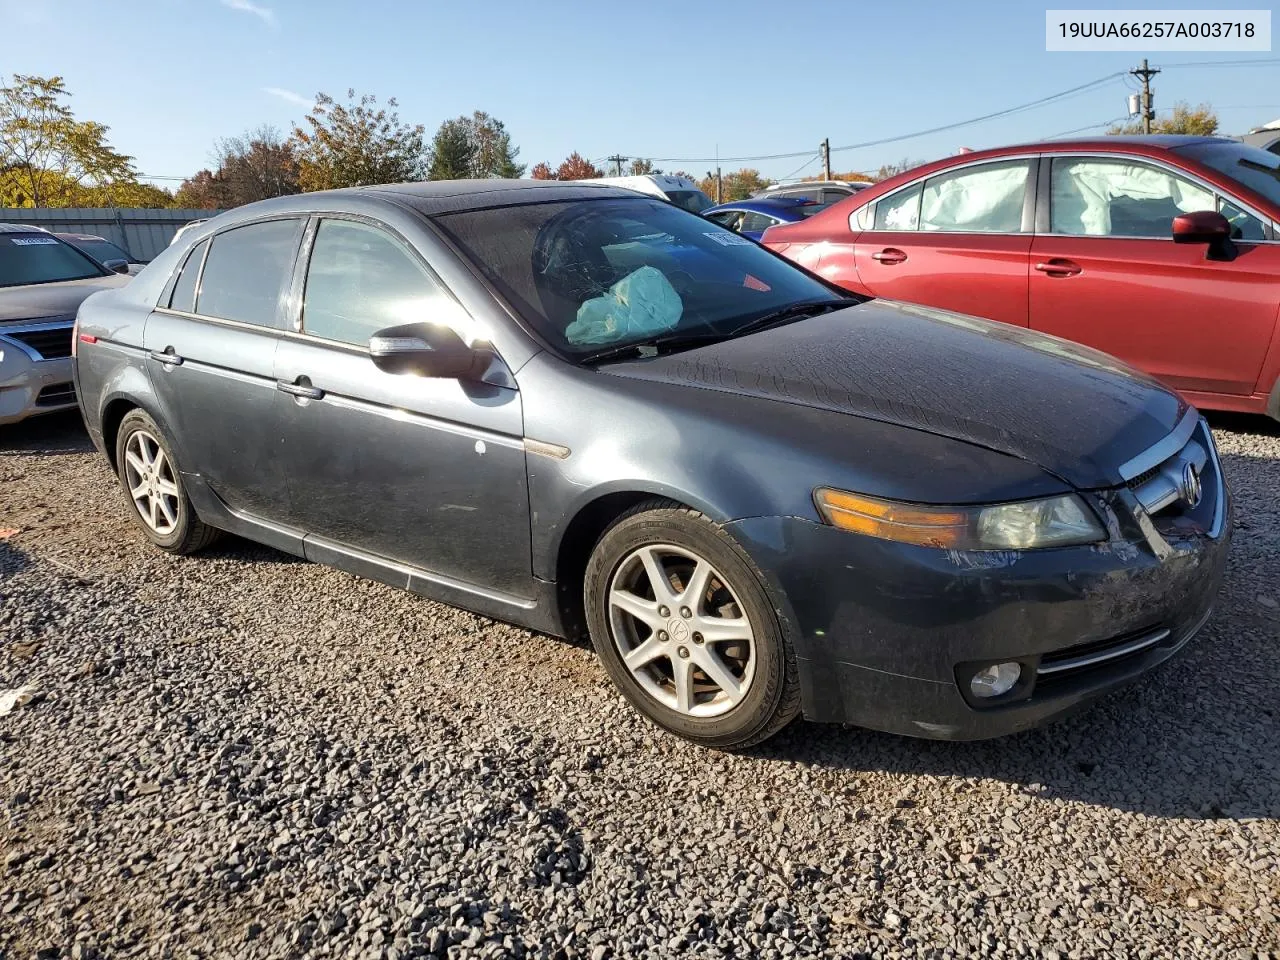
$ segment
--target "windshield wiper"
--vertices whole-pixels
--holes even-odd
[[[659,353],[702,346],[727,339],[733,334],[707,332],[695,334],[675,333],[617,345],[586,355],[578,360],[579,365],[586,365],[630,358],[637,355],[641,357],[655,356]]]
[[[731,331],[729,336],[736,336],[759,331],[772,327],[818,315],[830,310],[839,309],[861,302],[853,298],[841,298],[832,300],[815,300],[798,302],[749,320]]]

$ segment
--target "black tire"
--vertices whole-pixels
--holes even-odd
[[[782,730],[800,711],[800,694],[795,657],[767,593],[763,576],[742,548],[725,531],[698,512],[668,500],[656,499],[640,504],[620,516],[598,541],[588,563],[584,586],[586,615],[593,644],[612,681],[637,710],[660,727],[693,742],[718,749],[742,749],[762,742]],[[615,576],[637,549],[658,544],[677,546],[705,559],[728,584],[750,626],[753,639],[754,672],[740,702],[716,717],[695,717],[671,707],[645,688],[626,665],[610,619],[609,592]],[[661,657],[674,665],[672,656]]]
[[[122,419],[117,435],[115,454],[117,473],[133,517],[142,531],[154,545],[172,554],[185,555],[204,549],[219,537],[220,531],[206,524],[197,516],[184,487],[179,466],[166,435],[151,416],[141,409],[134,409]],[[130,492],[130,470],[126,461],[126,454],[131,438],[141,433],[154,440],[171,466],[172,481],[178,493],[173,498],[176,517],[171,529],[162,532],[152,528],[142,515],[142,509],[134,500]]]

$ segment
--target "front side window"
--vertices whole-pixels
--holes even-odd
[[[932,231],[1013,233],[1021,230],[1030,166],[1029,160],[1016,160],[970,167],[933,177],[925,182],[922,196],[919,229]]]
[[[585,358],[605,348],[645,343],[664,336],[728,337],[742,325],[800,303],[838,304],[843,298],[832,289],[745,238],[670,205],[640,198],[562,201],[468,211],[438,216],[435,220],[527,323],[555,348],[571,358]]]
[[[0,287],[6,287],[71,281],[103,276],[106,271],[74,247],[44,232],[34,230],[0,235]]]
[[[199,277],[200,268],[208,242],[207,238],[194,246],[187,257],[172,291],[169,303],[170,309],[188,313],[195,312],[196,287]]]
[[[758,212],[749,211],[744,214],[741,224],[738,228],[740,232],[761,233],[770,227],[780,222],[772,217]]]
[[[304,223],[302,219],[286,219],[257,223],[230,229],[216,235],[207,256],[195,311],[204,315],[267,327],[279,326],[280,302],[290,278]]]
[[[1162,168],[1126,159],[1065,158],[1053,158],[1051,178],[1051,233],[1068,235],[1149,238],[1167,238],[1171,236],[1173,218],[1183,213],[1217,210],[1216,198],[1213,193]]]
[[[1236,240],[1249,241],[1259,241],[1267,239],[1266,229],[1262,221],[1234,204],[1223,197],[1218,197],[1218,210],[1228,221],[1231,227],[1231,237]]]
[[[712,213],[706,214],[707,219],[711,220],[716,223],[729,229],[736,229],[738,223],[742,216],[742,212],[737,210],[726,210]]]
[[[873,229],[880,231],[912,231],[918,229],[922,191],[922,184],[917,184],[877,201]]]
[[[419,262],[403,246],[384,231],[359,222],[340,220],[322,220],[317,232],[308,267],[303,306],[303,329],[307,334],[362,347],[381,329],[408,323],[430,321],[444,293]]]

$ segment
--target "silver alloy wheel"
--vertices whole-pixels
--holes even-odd
[[[137,430],[129,436],[125,449],[124,464],[126,484],[137,510],[145,523],[156,533],[163,536],[172,533],[178,522],[179,492],[172,466],[156,438],[145,430]]]
[[[706,718],[719,716],[739,705],[751,687],[756,663],[753,630],[733,587],[703,558],[685,548],[667,544],[646,545],[630,553],[614,571],[608,593],[610,631],[626,668],[648,694],[669,708],[688,716]]]

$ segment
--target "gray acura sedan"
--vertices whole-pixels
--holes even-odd
[[[126,288],[92,296],[78,312],[76,389],[91,436],[114,468],[142,532],[160,549],[188,554],[226,531],[538,631],[589,636],[609,675],[636,709],[672,733],[718,748],[742,747],[769,738],[797,715],[931,738],[983,738],[1032,727],[1135,678],[1176,654],[1206,621],[1219,586],[1231,532],[1230,502],[1208,426],[1179,396],[1106,356],[1054,338],[945,312],[850,296],[744,238],[674,206],[612,187],[524,181],[465,181],[382,186],[281,198],[245,206],[193,228]]]

